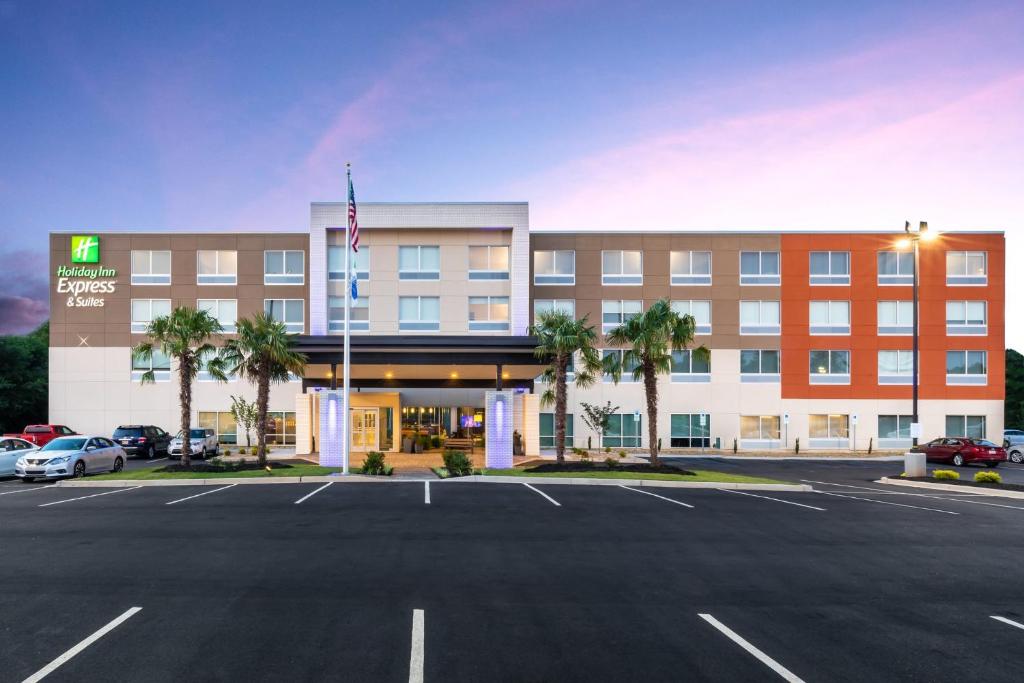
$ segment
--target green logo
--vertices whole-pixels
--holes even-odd
[[[71,259],[72,263],[99,263],[99,238],[95,235],[73,235],[71,238]]]

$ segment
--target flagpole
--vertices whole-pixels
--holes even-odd
[[[349,289],[351,281],[351,232],[352,226],[348,206],[346,206],[345,255],[344,328],[343,385],[343,401],[342,408],[344,424],[343,461],[342,473],[347,476],[350,470],[351,418],[349,405],[350,383],[350,294]],[[348,190],[351,184],[351,164],[347,162],[346,167],[347,176],[346,195],[346,204],[350,201]]]

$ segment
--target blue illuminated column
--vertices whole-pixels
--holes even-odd
[[[513,390],[485,391],[485,424],[486,428],[485,455],[486,468],[511,468],[513,464],[513,448],[512,439],[514,427]]]
[[[332,390],[318,392],[320,402],[319,457],[320,466],[333,467],[341,467],[343,455],[342,450],[346,424],[342,414],[343,410],[342,392]]]

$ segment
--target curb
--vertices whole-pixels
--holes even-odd
[[[361,483],[370,482],[386,483],[390,478],[358,475],[349,475],[348,477],[338,476],[310,476],[290,477],[187,479],[127,480],[58,480],[53,486],[64,488],[117,488],[143,486],[204,486],[236,484],[241,485],[264,485],[339,482],[337,483],[357,482]]]
[[[440,480],[444,482],[464,481],[482,483],[498,483],[502,484],[517,483],[575,485],[600,486],[623,486],[661,488],[718,489],[787,492],[809,492],[815,490],[811,486],[804,484],[768,484],[721,482],[694,482],[663,480],[635,479],[608,479],[590,478],[507,476],[470,475]]]
[[[946,492],[969,493],[984,496],[1000,497],[1016,499],[1024,499],[1024,492],[1016,491],[1002,491],[977,487],[971,487],[927,482],[907,481],[895,478],[884,477],[875,483]]]
[[[712,459],[734,461],[786,461],[809,462],[903,462],[904,455],[862,456],[837,456],[833,457],[825,456],[750,456],[728,455],[661,455],[662,459],[694,460],[703,459]]]

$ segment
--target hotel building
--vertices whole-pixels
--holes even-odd
[[[554,447],[551,409],[539,404],[541,364],[527,331],[537,312],[558,307],[588,319],[603,333],[662,297],[697,320],[696,344],[711,350],[708,362],[686,351],[675,353],[671,374],[660,378],[659,433],[663,449],[791,449],[836,451],[905,449],[910,443],[913,257],[898,247],[899,232],[588,232],[531,231],[526,203],[360,203],[361,249],[355,258],[358,292],[352,315],[351,435],[353,451],[409,449],[417,438],[487,436],[488,447],[518,431],[517,446],[528,455]],[[169,361],[159,358],[146,365],[133,361],[130,348],[143,340],[147,322],[179,305],[199,306],[218,318],[229,336],[237,319],[264,310],[284,322],[310,360],[305,375],[271,389],[271,441],[294,445],[299,453],[338,451],[337,406],[343,328],[345,203],[313,203],[308,231],[268,233],[51,233],[50,420],[84,432],[110,433],[118,424],[153,424],[177,432],[177,386]],[[1003,426],[1005,239],[1001,232],[945,233],[920,247],[920,417],[923,438],[964,435],[999,440]],[[582,403],[618,405],[602,443],[617,448],[647,447],[644,389],[626,374],[616,386],[609,377],[584,390],[569,385],[569,440],[579,447],[600,442],[582,420]],[[201,372],[193,392],[193,425],[213,427],[224,442],[243,441],[229,410],[232,395],[253,399],[255,390],[245,381],[216,382]],[[156,383],[141,385],[140,376],[155,369]]]

